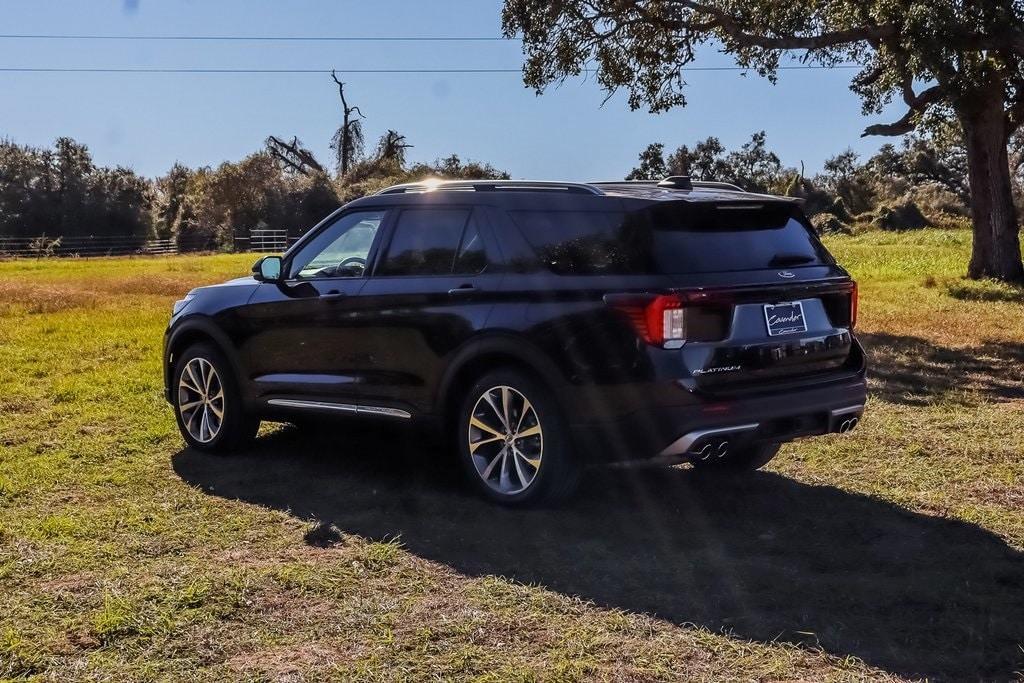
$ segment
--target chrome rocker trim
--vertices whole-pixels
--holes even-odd
[[[268,405],[279,407],[318,410],[323,410],[363,415],[370,415],[390,417],[404,419],[411,419],[412,415],[406,411],[398,409],[385,407],[335,403],[328,402],[287,399],[271,399],[267,401]]]

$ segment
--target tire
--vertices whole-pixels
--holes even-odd
[[[229,452],[245,446],[253,440],[259,427],[259,419],[245,410],[237,381],[230,363],[216,347],[207,343],[198,343],[186,349],[176,361],[172,381],[172,400],[178,428],[187,444],[195,449],[211,452]],[[221,413],[219,421],[217,415],[218,407]]]
[[[579,467],[572,452],[562,415],[551,391],[541,383],[523,372],[509,368],[488,372],[471,387],[460,408],[457,433],[459,459],[465,472],[479,492],[487,498],[503,505],[522,506],[549,504],[565,499],[575,490],[579,476]],[[505,429],[503,413],[507,404],[512,430]]]
[[[692,466],[699,471],[718,472],[740,472],[757,470],[764,466],[774,458],[781,448],[781,444],[768,443],[749,446],[729,453],[723,458],[707,460],[691,459]]]

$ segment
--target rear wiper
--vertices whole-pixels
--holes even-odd
[[[798,265],[812,262],[816,260],[815,257],[802,254],[776,254],[768,264],[773,267],[780,267]]]

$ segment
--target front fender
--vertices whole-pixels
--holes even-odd
[[[201,313],[185,316],[171,324],[164,336],[163,366],[164,388],[165,399],[170,403],[172,396],[171,382],[175,358],[185,349],[198,342],[206,342],[214,344],[228,360],[235,377],[240,383],[244,378],[238,353],[228,336],[207,316]],[[243,391],[243,396],[247,393]]]

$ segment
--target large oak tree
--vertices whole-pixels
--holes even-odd
[[[850,87],[862,97],[864,113],[877,115],[896,97],[906,105],[906,113],[897,121],[867,126],[864,135],[904,135],[929,117],[947,115],[961,126],[967,152],[974,228],[973,251],[968,271],[969,277],[991,277],[1009,281],[1024,281],[1016,211],[1013,201],[1007,147],[1010,137],[1024,122],[1024,0],[682,0],[504,0],[503,27],[507,36],[523,36],[525,83],[540,92],[550,84],[594,68],[598,82],[610,93],[625,88],[632,108],[646,106],[654,113],[685,104],[683,73],[703,44],[717,45],[733,56],[738,64],[774,81],[783,59],[795,52],[802,61],[825,66],[853,62],[861,66]]]

